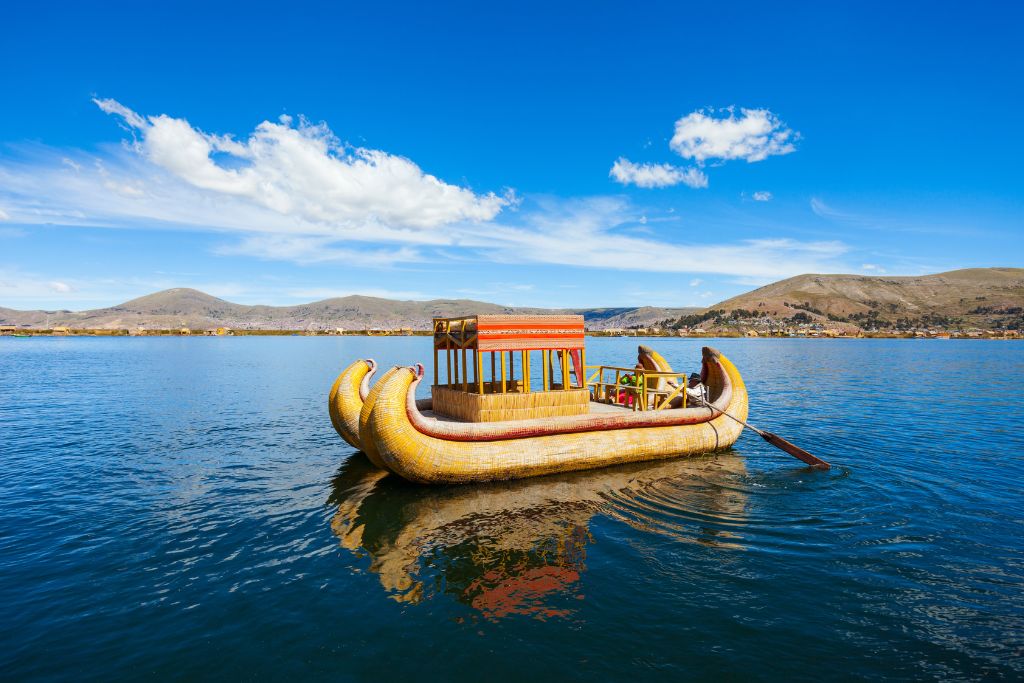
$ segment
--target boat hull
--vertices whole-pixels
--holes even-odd
[[[561,419],[479,424],[445,423],[425,417],[418,410],[414,395],[423,373],[415,368],[399,368],[373,388],[378,392],[361,431],[362,444],[372,443],[376,461],[409,481],[431,484],[449,484],[514,479],[609,466],[618,464],[679,457],[727,449],[737,440],[743,427],[722,413],[726,412],[743,421],[747,416],[747,394],[741,376],[731,362],[713,349],[704,349],[705,370],[714,408],[697,408],[631,413],[613,417],[592,415]]]

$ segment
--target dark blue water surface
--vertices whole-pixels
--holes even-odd
[[[814,472],[747,433],[729,453],[485,486],[425,489],[382,475],[337,436],[328,419],[325,396],[336,374],[354,358],[373,356],[384,366],[431,359],[427,338],[4,338],[0,340],[0,673],[4,679],[219,678],[389,680],[415,676],[464,680],[638,678],[818,679],[829,678],[1024,678],[1024,344],[1008,342],[880,340],[715,340],[748,381],[753,423],[772,429],[838,465],[829,472]],[[591,339],[588,361],[633,365],[635,339]],[[678,369],[697,369],[701,341],[683,339],[649,340]]]

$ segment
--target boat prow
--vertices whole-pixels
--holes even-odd
[[[370,382],[377,369],[377,363],[371,359],[361,359],[352,363],[341,372],[330,389],[328,400],[328,410],[332,424],[340,436],[349,444],[357,449],[361,448],[359,436],[359,416],[370,389]]]
[[[379,459],[372,443],[365,443],[361,436],[373,405],[384,381],[399,370],[399,366],[391,367],[371,388],[371,383],[378,367],[373,359],[362,359],[354,362],[344,369],[337,378],[329,391],[328,402],[329,413],[332,424],[340,436],[350,445],[357,449],[362,450],[377,467],[384,468],[383,464]],[[420,399],[417,404],[421,410],[430,410],[432,403],[431,399]]]

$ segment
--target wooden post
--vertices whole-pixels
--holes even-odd
[[[621,375],[621,371],[617,370],[615,372],[615,380],[614,395],[612,400],[613,404],[618,404],[619,400],[620,387]]]
[[[507,390],[506,385],[506,359],[504,351],[500,352],[501,358],[500,364],[501,366],[501,390],[502,394],[505,394]]]
[[[461,361],[461,369],[462,389],[465,393],[468,389],[467,384],[467,375],[468,371],[467,362],[467,358],[465,346],[465,333],[466,321],[464,317],[460,322],[460,331],[458,347],[461,351],[462,358]],[[459,382],[459,376],[456,372],[456,382]],[[455,354],[457,358],[459,354],[457,349]]]
[[[527,391],[532,392],[532,361],[531,352],[528,350],[524,352],[526,360],[526,365],[527,369],[524,374],[527,378]]]
[[[463,346],[462,351],[462,390],[467,393],[468,390],[468,374],[467,351]]]
[[[451,376],[449,378],[449,384],[453,389],[456,385],[458,380],[459,370],[459,363],[457,350],[449,349],[449,354],[453,361],[452,365],[453,367]]]
[[[529,375],[528,359],[525,351],[520,351],[520,366],[521,374],[520,383],[521,391],[525,393],[529,392],[529,383],[528,379]]]
[[[542,350],[542,364],[543,388],[545,392],[550,390],[549,361],[550,363],[550,350],[544,349],[546,350]]]
[[[439,362],[439,353],[437,345],[437,340],[436,336],[437,332],[437,326],[435,323],[434,330],[434,338],[432,344],[434,348],[434,386],[438,386]]]
[[[445,332],[445,347],[447,360],[446,373],[446,383],[449,388],[453,387],[452,378],[452,367],[453,363],[451,337],[451,325],[450,321],[446,321],[444,326]]]
[[[478,350],[476,353],[476,360],[475,371],[479,394],[484,395],[484,388],[483,369],[482,352]]]
[[[586,376],[587,372],[586,367],[586,363],[585,348],[580,351],[581,360],[580,364],[583,377],[579,377],[577,378],[581,385],[580,388],[587,388],[587,381]]]
[[[493,350],[490,354],[491,365],[490,380],[490,388],[492,394],[496,391],[496,369],[495,365],[496,363],[495,358]]]
[[[568,352],[569,351],[564,349],[561,351],[562,373],[562,386],[563,390],[567,390],[570,388],[569,381]]]

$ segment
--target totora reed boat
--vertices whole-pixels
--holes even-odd
[[[478,315],[434,320],[434,362],[430,399],[414,398],[424,379],[424,366],[392,367],[370,386],[378,367],[373,360],[358,360],[344,370],[331,388],[328,403],[332,424],[345,441],[364,452],[374,465],[418,483],[461,483],[513,479],[718,451],[732,446],[744,427],[732,418],[747,419],[747,393],[739,372],[727,358],[709,346],[703,348],[700,375],[675,372],[658,352],[640,345],[636,367],[586,365],[582,316]]]

